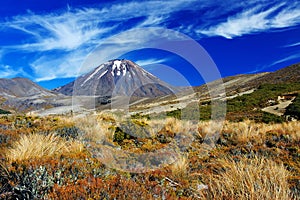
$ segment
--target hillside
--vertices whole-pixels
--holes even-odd
[[[60,101],[60,99],[64,99],[63,95],[57,93],[43,88],[37,84],[26,78],[13,78],[11,79],[0,79],[0,96],[1,100],[0,103],[0,107],[5,110],[9,110],[17,112],[26,112],[39,109],[43,109],[63,105]]]
[[[25,78],[21,78],[5,79],[1,78],[0,81],[0,96],[5,97],[20,97],[43,96],[53,96],[56,95],[52,92],[43,88],[30,80]]]
[[[292,103],[286,108],[286,113],[291,116],[298,116],[300,83],[296,73],[290,71],[298,68],[293,67],[275,72],[252,75],[241,75],[224,78],[224,86],[229,94],[216,97],[213,102],[222,105],[226,102],[227,110],[226,119],[223,123],[210,120],[212,106],[212,102],[204,86],[195,88],[196,92],[189,94],[187,90],[177,94],[153,98],[141,98],[133,101],[130,112],[130,116],[120,110],[116,112],[108,107],[106,111],[100,110],[70,112],[54,116],[24,115],[8,115],[0,116],[0,199],[173,199],[182,199],[186,200],[201,199],[256,199],[284,200],[299,199],[300,195],[299,133],[300,125],[299,121],[288,121],[283,117],[266,113],[261,110],[267,106],[274,105],[280,102],[292,99]],[[212,83],[213,89],[217,89],[217,82]],[[182,120],[182,113],[190,115]],[[285,81],[289,75],[291,81]],[[64,110],[65,106],[57,106]]]
[[[227,113],[226,118],[233,121],[239,121],[245,119],[249,119],[266,122],[273,121],[282,121],[286,120],[285,116],[279,117],[275,115],[260,111],[266,107],[272,105],[276,107],[278,97],[285,94],[291,93],[296,96],[300,90],[300,64],[296,64],[273,72],[254,74],[240,75],[227,77],[222,80],[224,88],[226,92],[226,97],[221,96],[213,100],[215,101],[226,102]],[[133,116],[147,116],[156,112],[165,112],[169,116],[181,118],[181,112],[189,113],[189,118],[207,120],[211,118],[211,100],[207,85],[205,85],[198,87],[194,87],[186,97],[183,95],[177,94],[177,96],[169,96],[150,101],[145,100],[139,104],[132,105],[131,109]],[[210,83],[211,90],[216,91],[220,89],[220,80]],[[199,109],[200,116],[194,112]],[[142,111],[146,107],[148,108],[146,112]],[[150,110],[155,110],[152,112],[148,110]],[[178,98],[179,95],[182,98]]]

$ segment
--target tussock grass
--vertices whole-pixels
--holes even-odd
[[[75,122],[77,127],[84,131],[84,140],[89,140],[93,141],[102,142],[107,140],[109,141],[113,141],[113,130],[111,129],[113,125],[113,121],[114,119],[112,115],[107,115],[103,114],[100,116],[95,116],[97,115],[81,118],[77,118]]]
[[[280,124],[274,124],[256,123],[252,121],[248,120],[245,121],[236,123],[228,122],[226,122],[223,128],[223,132],[228,133],[230,133],[233,138],[232,139],[239,143],[245,143],[251,141],[256,141],[254,142],[261,145],[265,142],[267,134],[271,132],[278,134],[284,135],[288,135],[291,139],[295,141],[299,141],[300,139],[300,123],[298,122],[288,122]]]
[[[186,176],[188,173],[188,167],[189,163],[187,157],[183,155],[180,155],[176,161],[169,166],[172,172],[172,176],[173,175],[178,178],[182,178]]]
[[[58,156],[64,154],[83,151],[84,148],[82,144],[76,141],[68,141],[54,134],[44,135],[34,133],[32,134],[21,135],[19,140],[15,141],[12,145],[12,147],[6,150],[6,158],[10,161],[18,161],[31,159],[38,158]]]
[[[290,174],[284,167],[282,164],[278,164],[270,160],[260,157],[256,157],[252,159],[243,158],[239,161],[235,161],[230,158],[218,160],[216,164],[221,168],[215,173],[207,175],[206,179],[209,187],[204,196],[209,199],[243,199],[256,200],[260,199],[273,200],[288,200],[292,199],[289,189],[287,179]]]
[[[168,117],[168,118],[161,120],[163,119],[157,120],[158,119],[146,121],[152,129],[153,135],[158,134],[156,133],[162,129],[163,129],[168,132],[175,133],[175,134],[182,133],[190,133],[193,131],[197,131],[197,124],[193,124],[192,122],[188,121],[181,120],[174,118]]]
[[[135,197],[142,198],[157,199],[161,198],[170,199],[272,199],[279,200],[292,199],[299,199],[299,157],[300,125],[299,121],[279,124],[268,124],[258,123],[248,120],[236,123],[225,121],[221,131],[222,124],[216,121],[188,121],[171,118],[161,119],[132,119],[133,124],[149,129],[149,138],[125,138],[120,144],[114,141],[117,130],[125,120],[124,116],[108,113],[98,113],[93,115],[70,117],[63,116],[33,117],[19,117],[19,121],[31,122],[32,126],[27,127],[27,122],[16,127],[9,127],[17,118],[11,117],[0,119],[3,125],[0,129],[5,137],[5,141],[0,148],[2,154],[9,162],[3,163],[9,173],[26,181],[26,189],[43,193],[47,199],[52,193],[54,198],[76,199],[99,198],[129,197],[134,192],[143,190],[143,193],[136,193]],[[152,154],[156,150],[164,152],[170,149],[171,153],[176,152],[178,156],[173,163],[168,162],[167,158],[161,162],[162,168],[141,174],[123,172],[119,170],[126,160],[132,166],[135,160],[127,157],[127,152],[143,156],[144,152]],[[51,184],[57,178],[63,181],[58,184],[46,186],[56,190],[47,191],[35,181],[45,179]],[[9,192],[16,185],[20,185],[20,180],[9,180],[12,184],[7,187]],[[157,163],[156,156],[152,159],[146,160],[145,164]],[[49,176],[40,175],[40,166],[47,171]],[[219,135],[214,144],[206,140]],[[36,167],[36,174],[31,173],[32,166]],[[25,175],[23,165],[27,170]],[[44,134],[32,133],[37,131]],[[58,134],[47,134],[56,132]]]

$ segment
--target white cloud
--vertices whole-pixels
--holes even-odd
[[[26,51],[36,51],[63,50],[74,50],[83,45],[91,43],[95,39],[112,30],[115,27],[103,27],[105,28],[98,27],[98,24],[88,19],[89,14],[87,10],[86,16],[79,13],[66,13],[60,16],[53,15],[53,14],[46,16],[31,14],[28,16],[21,16],[15,17],[14,21],[8,23],[9,27],[16,29],[28,34],[33,37],[33,42],[17,45],[13,45],[9,47]],[[33,25],[35,31],[31,31]]]
[[[284,9],[271,20],[273,21],[270,21],[271,27],[278,28],[282,28],[294,26],[300,24],[300,6],[296,7],[289,7],[286,9]]]
[[[197,31],[197,33],[206,35],[211,36],[222,36],[226,38],[231,39],[235,37],[253,33],[267,31],[271,29],[283,28],[295,26],[300,24],[300,7],[288,6],[281,4],[260,12],[262,6],[260,5],[237,14],[238,15],[228,17],[227,21],[210,27],[206,29],[201,29]]]
[[[0,77],[5,78],[11,78],[25,74],[23,70],[19,68],[20,69],[15,69],[12,67],[8,65],[1,65],[0,68]]]
[[[140,27],[157,26],[166,20],[171,13],[189,7],[189,5],[198,0],[187,0],[170,1],[154,0],[156,1],[138,2],[130,2],[119,4],[114,4],[110,6],[95,8],[69,9],[65,12],[45,14],[37,14],[30,12],[26,14],[13,17],[2,23],[1,31],[12,29],[16,31],[27,35],[26,39],[15,41],[20,43],[3,46],[5,52],[21,51],[25,52],[37,52],[36,56],[41,56],[29,64],[33,71],[36,81],[48,80],[65,77],[73,77],[78,75],[78,73],[84,73],[103,62],[116,57],[130,49],[138,48],[139,44],[149,40],[147,38],[149,34],[142,35],[138,33],[132,37],[122,36],[106,39],[111,35],[116,34],[122,31]],[[103,42],[106,41],[101,52],[94,61],[98,61],[82,67],[81,64],[85,61],[89,51]],[[144,19],[132,27],[125,22],[132,18],[138,18]],[[123,24],[124,24],[118,31],[119,26]],[[63,52],[58,54],[57,52]]]
[[[63,78],[76,77],[80,74],[78,74],[78,70],[80,69],[81,65],[85,58],[86,54],[86,52],[78,51],[71,53],[57,57],[52,56],[50,57],[47,55],[43,56],[31,63],[31,67],[35,74],[35,81],[40,82],[38,81],[42,81],[51,80],[57,78]]]
[[[160,48],[160,44],[163,44],[172,41],[178,41],[187,40],[186,36],[180,34],[176,34],[176,32],[170,30],[159,28],[139,28],[126,31],[108,38],[102,41],[100,45],[91,53],[87,56],[79,70],[79,74],[81,74],[88,71],[102,63],[106,62],[108,60],[114,59],[120,57],[128,52],[140,49],[147,48]]]
[[[213,15],[217,17],[240,7],[247,7],[263,0],[254,0],[243,2],[236,0],[231,0],[232,6],[228,6],[228,3],[221,0],[212,1],[202,0],[155,0],[151,1],[134,1],[117,4],[101,4],[105,7],[74,9],[70,8],[66,11],[46,14],[37,14],[30,12],[26,14],[8,18],[6,22],[2,22],[0,28],[2,32],[14,30],[27,36],[16,40],[14,44],[3,46],[0,52],[0,58],[7,53],[22,51],[22,53],[32,52],[36,52],[37,59],[27,64],[33,69],[35,81],[48,80],[59,78],[75,77],[79,74],[85,73],[100,64],[108,60],[118,57],[127,52],[141,48],[147,48],[155,43],[159,42],[157,34],[161,34],[161,32],[157,33],[144,30],[139,31],[139,28],[158,26],[164,27],[169,18],[172,14],[185,9],[192,10],[199,10],[217,5],[219,8],[211,12],[206,12],[205,17],[209,19]],[[204,29],[199,28],[199,33],[211,36],[219,35],[227,38],[231,38],[242,35],[266,30],[272,28],[280,28],[294,25],[299,23],[299,8],[291,6],[281,10],[282,5],[260,12],[261,7],[255,7],[234,16],[228,18],[226,22]],[[191,32],[195,27],[200,26],[191,19],[191,24],[180,24],[177,28],[183,32]],[[127,24],[127,21],[133,18],[138,18],[141,20],[133,24]],[[181,40],[180,36],[177,38],[172,35],[168,36],[166,31],[161,37],[169,37],[173,39]],[[139,62],[143,64],[158,61],[152,60]],[[91,50],[100,44],[100,46],[88,55]],[[6,76],[5,71],[5,70],[1,73]],[[15,70],[11,66],[9,70]],[[278,10],[277,14],[273,14]],[[6,72],[11,72],[7,69]]]
[[[276,61],[271,64],[271,66],[274,65],[289,61],[291,60],[298,59],[300,58],[300,53],[296,53],[296,54],[291,55],[282,59]]]
[[[190,3],[195,2],[195,0],[186,1],[182,0],[176,1],[158,1],[138,2],[131,2],[113,5],[111,7],[97,8],[69,9],[67,12],[59,13],[53,13],[44,15],[40,15],[30,12],[26,15],[16,16],[5,23],[3,28],[11,28],[27,34],[31,37],[31,42],[25,42],[25,44],[14,45],[10,46],[11,48],[24,50],[25,51],[46,51],[58,49],[65,50],[73,50],[85,45],[89,45],[97,42],[97,40],[114,31],[118,32],[117,25],[132,18],[139,17],[145,17],[145,20],[140,23],[137,27],[154,26],[161,24],[167,18],[170,13],[175,12],[183,8],[188,7]],[[114,20],[114,26],[108,25],[106,23]]]
[[[154,59],[139,60],[135,61],[135,64],[136,62],[139,66],[143,67],[147,67],[145,66],[150,65],[162,63],[167,61],[169,59],[165,58],[167,59],[156,59],[152,58]]]
[[[285,46],[286,47],[291,47],[300,46],[300,42],[295,42],[297,43],[293,43]]]
[[[117,58],[131,51],[146,48],[155,47],[155,42],[159,43],[160,41],[165,42],[173,40],[181,40],[185,39],[182,35],[170,34],[171,31],[158,28],[139,28],[123,32],[102,40],[100,44],[93,50],[89,49],[79,49],[77,50],[58,57],[54,55],[49,56],[48,53],[31,63],[31,67],[36,75],[36,81],[43,81],[58,78],[76,77],[88,72],[106,61]],[[166,59],[151,59],[145,60],[136,61],[142,66],[150,64],[160,63],[168,60]]]

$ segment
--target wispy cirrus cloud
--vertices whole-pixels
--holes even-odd
[[[300,53],[296,53],[294,54],[293,54],[278,60],[273,62],[271,65],[271,66],[285,62],[296,59],[299,59],[300,55]]]
[[[24,33],[28,34],[28,38],[29,42],[24,42],[26,43],[7,46],[9,48],[26,51],[40,51],[63,50],[68,51],[75,50],[81,46],[92,43],[95,39],[112,30],[115,27],[101,27],[98,23],[88,19],[88,16],[90,16],[90,11],[87,11],[86,15],[83,15],[83,11],[80,10],[75,12],[69,12],[59,15],[52,14],[44,16],[31,13],[25,16],[19,16],[15,17],[12,21],[6,23],[6,26]]]
[[[88,53],[106,38],[118,33],[135,28],[159,25],[165,21],[171,13],[184,8],[188,8],[191,3],[196,2],[195,0],[164,1],[158,0],[157,1],[139,2],[131,1],[133,2],[114,4],[110,6],[107,4],[103,7],[86,8],[76,9],[69,8],[65,11],[61,11],[47,14],[37,14],[30,12],[24,15],[15,16],[1,23],[1,32],[12,31],[18,34],[25,35],[17,41],[11,44],[3,46],[4,54],[10,52],[35,52],[37,58],[28,64],[32,69],[35,74],[35,78],[37,81],[54,79],[60,77],[73,77],[80,69],[83,62]],[[117,46],[124,41],[129,45],[133,43],[127,40],[123,41],[114,41]],[[132,38],[135,44],[143,41],[143,38]],[[134,23],[125,23],[130,20],[134,20]],[[112,49],[105,54],[113,53]]]
[[[75,52],[62,55],[58,57],[54,55],[45,55],[40,57],[36,60],[30,64],[31,69],[35,72],[35,81],[40,82],[38,81],[43,81],[52,80],[56,78],[62,78],[75,77],[79,76],[78,71],[81,66],[81,64],[85,58],[85,54],[80,51],[81,52]]]
[[[143,67],[146,67],[148,65],[158,64],[163,63],[169,60],[167,59],[169,58],[164,58],[166,59],[154,59],[138,60],[134,62]]]
[[[209,36],[221,36],[230,39],[247,34],[250,34],[267,31],[274,29],[292,27],[300,24],[300,5],[288,5],[288,3],[282,3],[278,5],[265,10],[263,10],[265,6],[259,5],[236,14],[236,15],[228,17],[226,22],[222,22],[216,25],[213,25],[208,28],[204,29],[198,29],[197,33]]]
[[[2,29],[9,28],[28,34],[28,38],[23,44],[7,46],[9,47],[26,51],[35,51],[64,50],[73,50],[78,48],[83,45],[93,44],[99,42],[97,40],[113,33],[119,32],[127,28],[125,22],[130,19],[141,18],[134,28],[139,27],[153,26],[158,25],[165,21],[169,14],[189,6],[189,4],[195,2],[195,0],[186,1],[182,0],[176,1],[160,1],[138,2],[132,2],[113,5],[109,7],[98,8],[68,9],[67,11],[60,13],[53,13],[42,15],[29,12],[26,15],[16,16],[4,23],[2,23]],[[119,26],[124,26],[118,31]]]
[[[300,7],[298,3],[278,2],[274,0],[254,0],[244,1],[234,0],[226,1],[218,0],[214,1],[200,0],[161,0],[139,1],[134,0],[129,2],[124,1],[111,4],[101,4],[83,8],[70,8],[49,13],[34,13],[29,11],[25,14],[0,20],[0,34],[15,34],[15,40],[11,40],[11,43],[5,42],[0,52],[0,56],[4,57],[8,54],[21,52],[25,55],[34,53],[34,57],[30,58],[26,64],[33,70],[33,76],[36,81],[73,77],[86,72],[102,62],[116,57],[125,52],[143,47],[156,41],[151,40],[152,33],[133,31],[128,35],[121,32],[148,27],[157,27],[176,29],[199,40],[203,35],[210,36],[221,36],[227,38],[232,38],[248,34],[267,31],[271,29],[291,27],[300,24]],[[97,49],[92,60],[88,54],[100,44],[102,49]],[[12,66],[9,68],[16,71],[20,68],[12,64],[2,62],[3,66]],[[155,60],[147,60],[140,63],[142,65],[153,62],[159,62]],[[187,11],[186,16],[182,16],[183,11]],[[222,20],[227,16],[227,21]],[[110,37],[117,34],[117,37]]]
[[[300,46],[300,42],[294,42],[296,43],[292,43],[284,46],[285,47],[293,47]]]
[[[24,70],[20,68],[16,69],[8,65],[0,65],[0,77],[5,78],[11,78],[17,76],[28,75],[23,71]]]
[[[160,43],[163,43],[173,41],[178,41],[187,40],[187,36],[180,34],[176,34],[171,30],[160,28],[152,28],[138,28],[125,31],[102,40],[99,46],[92,51],[84,60],[79,70],[79,74],[82,74],[91,70],[95,67],[97,67],[100,63],[104,63],[108,60],[121,57],[129,52],[134,51],[139,49],[152,48],[156,49]],[[163,59],[148,59],[147,62],[145,60],[140,62],[139,64],[148,64],[155,62],[163,62]],[[164,61],[167,61],[167,57]]]

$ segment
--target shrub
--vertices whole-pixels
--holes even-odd
[[[285,115],[291,115],[289,116],[293,117],[297,119],[300,119],[300,96],[299,94],[296,98],[286,109]]]
[[[267,123],[273,123],[271,122],[276,123],[280,123],[284,122],[284,119],[282,117],[269,113],[264,112],[262,118],[262,122]]]
[[[9,111],[4,110],[0,109],[0,114],[11,114],[11,112]]]
[[[114,133],[113,141],[119,143],[123,142],[123,140],[127,139],[131,139],[134,138],[130,135],[124,132],[121,128],[117,127]]]

